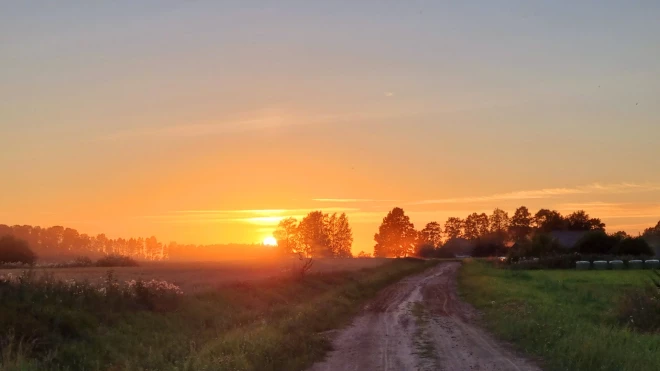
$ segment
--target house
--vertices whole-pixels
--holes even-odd
[[[556,241],[557,241],[562,248],[569,249],[574,248],[579,240],[586,234],[590,231],[572,231],[556,230],[549,233],[550,236]]]

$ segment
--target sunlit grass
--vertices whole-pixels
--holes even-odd
[[[640,334],[621,326],[616,316],[616,309],[622,294],[626,291],[649,283],[649,271],[584,271],[564,270],[542,271],[513,271],[494,268],[481,261],[463,265],[459,278],[461,292],[465,299],[483,311],[485,325],[502,338],[513,343],[520,349],[540,359],[545,370],[604,370],[619,371],[660,370],[660,335]]]

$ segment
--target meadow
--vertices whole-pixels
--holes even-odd
[[[532,271],[499,269],[485,262],[474,261],[463,265],[459,277],[459,287],[463,298],[474,305],[483,312],[483,324],[497,335],[538,360],[545,370],[572,370],[651,371],[660,369],[660,338],[657,334],[637,332],[620,320],[618,313],[624,293],[650,285],[651,272],[643,270],[606,271],[544,270]]]
[[[116,278],[121,282],[131,280],[163,280],[176,284],[186,292],[207,290],[228,282],[257,280],[272,277],[280,277],[288,275],[292,270],[296,270],[301,264],[299,260],[295,258],[289,259],[262,259],[209,262],[172,262],[168,261],[142,262],[136,267],[85,267],[63,268],[35,268],[35,273],[52,275],[55,279],[82,281],[86,280],[94,284],[99,284],[105,281],[107,271],[112,270]],[[339,271],[351,271],[376,267],[385,263],[390,259],[383,258],[357,259],[347,258],[335,259],[314,259],[310,273],[332,272]],[[11,273],[17,275],[25,269],[0,269],[0,275]]]
[[[327,332],[345,325],[364,303],[381,289],[405,276],[419,272],[436,263],[412,259],[353,259],[342,262],[317,264],[316,271],[301,279],[280,270],[278,275],[263,279],[260,272],[245,272],[237,277],[252,278],[238,283],[236,277],[214,264],[190,265],[173,265],[176,269],[161,265],[116,269],[117,275],[106,276],[104,288],[86,284],[68,284],[47,274],[48,281],[40,281],[27,275],[12,285],[0,282],[0,325],[3,329],[0,339],[1,370],[301,370],[322,357],[331,346]],[[195,284],[188,283],[194,290],[180,294],[169,291],[151,291],[140,285],[119,289],[123,278],[141,270],[149,272],[150,277],[167,278],[186,287],[185,280],[190,278]],[[90,275],[104,275],[101,268],[81,268],[55,273],[67,277],[82,271]],[[210,275],[205,284],[207,289],[199,290],[198,277]],[[199,276],[193,275],[190,270],[200,271]]]

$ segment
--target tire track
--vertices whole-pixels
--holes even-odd
[[[488,334],[472,323],[478,316],[476,311],[469,305],[461,301],[457,295],[456,278],[460,263],[442,263],[422,273],[406,278],[382,291],[353,322],[351,326],[339,332],[333,342],[334,349],[325,360],[311,367],[309,371],[359,370],[378,371],[427,370],[534,371],[541,370],[532,363],[518,356],[493,340]],[[417,324],[412,305],[423,306],[425,319]],[[415,339],[423,333],[426,353],[417,348],[422,339]],[[424,356],[431,348],[434,356],[428,359]]]

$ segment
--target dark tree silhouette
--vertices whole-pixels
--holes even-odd
[[[37,256],[29,247],[27,241],[19,239],[13,236],[9,235],[8,236],[0,237],[0,263],[16,263],[31,264],[35,263]]]
[[[273,234],[274,238],[277,240],[278,248],[282,254],[286,255],[299,252],[298,233],[298,223],[296,219],[291,217],[281,220]]]
[[[486,213],[482,213],[480,214],[474,213],[468,216],[465,220],[464,225],[464,237],[471,240],[476,240],[482,237],[487,235],[489,231],[489,219]]]
[[[444,232],[447,239],[453,239],[463,237],[464,223],[462,219],[455,217],[450,217],[445,223],[445,228]]]
[[[582,210],[579,210],[571,214],[566,217],[566,226],[568,230],[580,231],[597,230],[604,230],[605,224],[601,222],[601,220],[597,218],[590,218],[586,212]]]
[[[532,216],[527,207],[521,205],[515,212],[513,216],[510,221],[509,230],[509,234],[512,240],[517,241],[527,238],[530,234],[532,230]]]
[[[548,233],[557,230],[564,230],[566,227],[566,221],[558,211],[545,209],[541,209],[535,214],[534,219],[534,223],[537,230],[544,233]]]
[[[438,222],[432,221],[434,222],[427,223],[425,227],[420,231],[419,236],[419,243],[422,245],[427,245],[432,246],[436,248],[440,246],[442,242],[442,228]]]
[[[353,241],[352,231],[348,221],[348,217],[343,213],[337,217],[336,213],[335,213],[329,217],[326,227],[330,242],[330,249],[333,257],[352,257],[351,249]]]
[[[489,218],[489,229],[491,240],[495,240],[499,242],[499,243],[503,243],[509,239],[508,231],[510,223],[510,221],[508,213],[498,208],[496,208],[493,213]]]
[[[376,242],[374,249],[374,257],[404,257],[412,255],[417,237],[417,232],[415,231],[413,223],[411,223],[409,217],[405,215],[403,209],[396,207],[387,214],[379,228],[379,232],[375,234],[374,239]]]
[[[330,248],[330,239],[326,228],[328,216],[320,211],[315,211],[310,213],[304,218],[303,218],[298,227],[299,239],[302,251],[309,257],[332,257],[332,252]]]
[[[353,240],[352,231],[345,212],[338,216],[336,213],[332,215],[325,214],[320,211],[315,211],[310,213],[299,223],[293,218],[282,219],[273,234],[278,243],[281,253],[285,255],[296,254],[301,254],[306,257],[352,257],[351,249]]]
[[[614,252],[617,254],[626,255],[645,255],[650,256],[654,255],[653,250],[646,240],[640,237],[628,237],[619,241]]]
[[[659,236],[660,238],[660,221],[658,221],[658,222],[654,227],[646,228],[643,233],[643,236],[651,237],[652,236]]]
[[[575,248],[577,252],[585,254],[608,254],[614,252],[618,242],[617,238],[606,234],[603,230],[594,230],[584,235],[576,244]]]

